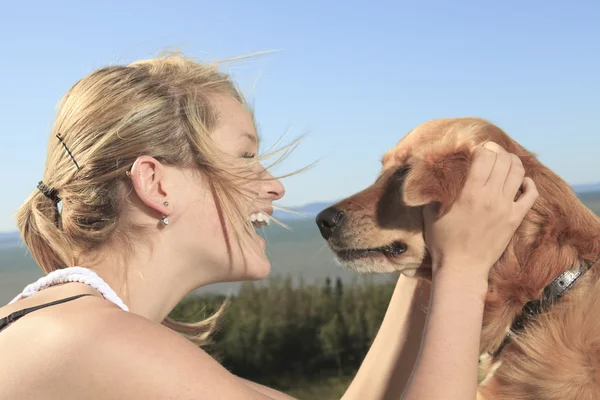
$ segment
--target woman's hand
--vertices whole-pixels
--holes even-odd
[[[516,155],[509,153],[494,142],[487,142],[475,156],[464,187],[460,195],[447,214],[436,220],[437,214],[434,206],[427,206],[424,211],[425,221],[425,238],[432,257],[434,276],[442,269],[460,269],[452,272],[464,274],[487,281],[490,269],[503,253],[519,225],[538,197],[538,193],[533,181],[525,176],[525,172],[521,161]],[[520,188],[524,191],[515,202],[514,200]]]
[[[420,354],[410,381],[402,398],[406,400],[437,399],[476,399],[478,357],[485,297],[489,270],[505,250],[514,233],[539,195],[532,180],[524,177],[524,170],[520,160],[491,141],[485,145],[476,155],[461,194],[447,214],[437,219],[435,208],[427,207],[424,211],[426,224],[425,237],[432,259],[433,276],[431,301]],[[518,201],[514,200],[521,186],[524,190]]]

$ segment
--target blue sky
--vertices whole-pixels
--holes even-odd
[[[47,141],[58,100],[78,79],[98,67],[151,57],[164,49],[178,49],[189,55],[212,60],[274,49],[282,51],[232,66],[231,71],[245,90],[252,91],[264,146],[272,145],[289,127],[290,137],[309,131],[309,136],[275,173],[288,172],[319,159],[319,164],[312,170],[285,180],[287,195],[280,204],[294,206],[309,202],[336,199],[362,189],[376,177],[381,155],[415,125],[435,117],[480,116],[495,122],[526,147],[539,154],[541,160],[572,184],[600,181],[600,136],[597,129],[600,106],[600,6],[598,2],[526,1],[483,2],[479,1],[364,2],[344,1],[169,1],[156,6],[147,1],[39,1],[3,4],[0,20],[2,60],[0,64],[0,132],[3,150],[0,165],[4,186],[0,200],[0,231],[15,229],[15,210],[42,177]]]

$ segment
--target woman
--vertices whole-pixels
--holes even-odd
[[[229,77],[218,72],[214,66],[202,65],[177,55],[97,70],[77,83],[61,102],[49,145],[44,178],[19,210],[17,225],[36,260],[48,275],[30,286],[10,304],[0,309],[4,322],[0,332],[0,399],[290,399],[284,394],[234,376],[196,345],[204,343],[214,324],[214,318],[190,326],[165,319],[178,302],[192,290],[210,283],[264,278],[271,268],[264,252],[265,242],[253,229],[268,222],[273,210],[272,202],[284,196],[284,187],[258,163],[256,130],[251,113]],[[413,378],[406,388],[405,398],[440,398],[423,391],[434,377],[448,399],[474,396],[477,356],[476,348],[488,270],[500,254],[535,197],[535,186],[525,179],[525,194],[516,202],[509,196],[497,196],[498,191],[514,195],[524,179],[518,160],[493,145],[478,156],[465,190],[465,201],[459,201],[449,214],[435,222],[428,211],[427,237],[435,262],[431,314],[424,338],[424,347]],[[411,373],[424,320],[415,317],[417,305],[427,303],[427,286],[419,298],[416,281],[400,278],[379,334],[343,399],[399,398]],[[456,383],[439,375],[448,371],[450,361],[464,390],[447,397]],[[458,311],[463,319],[461,326],[456,325]],[[455,334],[459,327],[466,336]],[[452,283],[461,278],[460,287]]]

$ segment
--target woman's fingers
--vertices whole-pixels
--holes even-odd
[[[529,177],[525,177],[523,181],[523,193],[515,203],[514,211],[515,213],[515,218],[517,218],[517,223],[520,224],[539,196],[537,188],[533,180]]]
[[[488,142],[476,153],[470,168],[467,178],[464,190],[468,192],[475,190],[485,185],[488,179],[496,161],[497,153],[493,150],[493,146]]]
[[[513,154],[511,154],[512,161],[509,173],[504,184],[503,193],[505,196],[511,199],[514,199],[518,191],[522,186],[525,175],[525,170],[521,161],[520,158]]]
[[[497,191],[498,194],[502,193],[503,187],[512,164],[512,156],[504,148],[493,142],[489,142],[485,144],[490,149],[496,153],[496,160],[488,179],[485,185],[487,185],[495,192]]]

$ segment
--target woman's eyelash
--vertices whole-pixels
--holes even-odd
[[[244,158],[253,158],[257,155],[256,154],[247,152],[243,152],[241,156]]]

